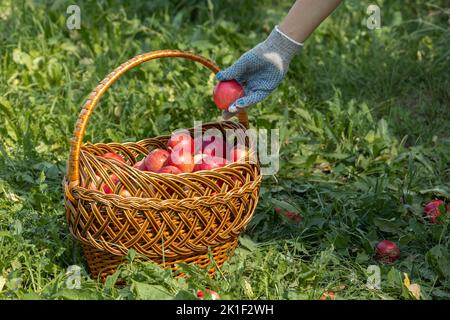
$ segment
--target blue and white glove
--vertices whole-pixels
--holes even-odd
[[[284,78],[288,70],[291,60],[300,50],[304,44],[295,41],[280,31],[277,25],[266,40],[242,55],[232,66],[216,74],[216,79],[220,81],[233,79],[239,82],[244,88],[245,96],[237,100],[228,107],[228,110],[223,111],[222,117],[227,120],[236,115],[239,110],[257,103],[266,98],[270,93],[276,89]]]

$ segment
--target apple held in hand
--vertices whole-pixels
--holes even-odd
[[[147,155],[144,161],[145,170],[148,171],[154,172],[158,172],[164,165],[169,156],[170,155],[168,151],[161,149],[155,149]]]
[[[227,81],[220,81],[215,87],[213,91],[213,98],[214,102],[219,109],[223,110],[227,110],[229,106],[233,103],[238,99],[244,96],[244,90],[242,86],[238,82],[234,80],[229,80]]]

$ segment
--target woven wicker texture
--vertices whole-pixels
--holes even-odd
[[[258,201],[261,180],[259,164],[251,158],[216,169],[176,175],[145,172],[131,166],[155,148],[164,148],[170,136],[161,136],[136,142],[99,144],[81,144],[88,120],[101,95],[121,74],[145,61],[165,57],[180,57],[200,62],[216,73],[219,69],[209,60],[189,53],[177,51],[157,51],[134,58],[113,71],[93,92],[83,108],[75,129],[66,179],[64,185],[67,220],[71,234],[82,243],[84,253],[93,277],[104,277],[113,273],[130,247],[153,262],[173,268],[176,262],[195,263],[205,267],[210,264],[208,252],[211,252],[217,266],[221,267],[236,248],[238,238],[251,219]],[[240,123],[228,121],[203,124],[202,129],[216,128],[224,133],[228,129],[238,129],[236,137],[238,143],[250,145],[243,132],[248,124],[246,113],[239,115]],[[101,157],[108,152],[115,152],[123,156],[125,163]],[[106,185],[113,191],[109,195],[102,191],[102,185]],[[198,129],[190,128],[191,135]]]

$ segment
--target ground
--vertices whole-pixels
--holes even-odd
[[[118,1],[76,1],[81,9],[81,30],[69,30],[66,26],[68,1],[4,1],[0,5],[0,243],[0,298],[85,299],[123,299],[193,297],[191,290],[211,288],[224,298],[243,299],[318,299],[329,290],[339,299],[450,299],[449,215],[443,215],[438,225],[423,218],[423,205],[434,198],[450,202],[450,102],[449,9],[446,1],[346,1],[313,35],[291,65],[288,75],[281,87],[266,100],[250,110],[251,127],[280,128],[280,172],[264,179],[258,208],[235,254],[213,280],[194,267],[187,268],[188,279],[173,279],[170,273],[152,264],[133,263],[133,251],[119,275],[127,280],[128,286],[116,289],[113,278],[103,284],[89,278],[80,248],[68,232],[62,198],[62,184],[73,128],[81,107],[89,93],[106,74],[128,59],[141,53],[164,48],[189,50],[210,58],[224,68],[263,39],[287,11],[292,1],[148,1],[123,3]],[[177,128],[192,127],[192,119],[213,120],[219,116],[210,98],[214,80],[205,69],[178,61],[151,62],[129,73],[109,90],[91,118],[85,140],[94,142],[131,141],[168,133]],[[401,258],[392,264],[381,263],[374,257],[374,246],[382,239],[392,240],[400,246]],[[373,2],[381,8],[381,30],[368,30],[366,9]],[[82,267],[80,289],[67,289],[67,270],[72,264]],[[294,210],[304,218],[300,221],[292,221],[276,213],[274,207]],[[369,288],[367,282],[374,265],[380,267],[380,288]],[[407,280],[420,286],[420,296],[407,289]]]

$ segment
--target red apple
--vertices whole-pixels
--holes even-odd
[[[168,151],[161,149],[156,149],[154,150],[148,154],[144,160],[145,170],[153,172],[158,172],[164,165],[169,156],[170,155]]]
[[[227,164],[227,160],[223,158],[210,156],[204,156],[201,160],[196,163],[193,169],[193,171],[209,170],[225,166]]]
[[[445,206],[445,202],[441,200],[432,200],[432,201],[425,205],[424,208],[424,212],[427,218],[429,218],[432,223],[437,223],[438,221],[437,220],[440,215],[441,215],[443,210],[440,210],[441,206],[443,206],[443,208],[446,208],[447,211],[450,211],[450,207],[449,206]]]
[[[215,87],[213,93],[213,99],[217,107],[222,110],[227,110],[229,106],[233,103],[238,99],[244,96],[244,90],[242,86],[238,82],[234,80],[230,80],[226,81],[220,81]]]
[[[400,254],[400,250],[398,246],[393,242],[388,240],[383,240],[376,245],[376,253],[377,255],[382,261],[391,263],[395,261],[399,258]]]
[[[193,171],[194,165],[194,158],[192,154],[188,152],[186,152],[174,151],[176,150],[172,151],[167,159],[166,166],[174,166],[176,167],[183,172],[187,172],[188,173]]]
[[[223,158],[226,156],[227,146],[223,138],[216,136],[211,136],[209,137],[205,137],[202,143],[202,147],[201,152],[202,153],[209,156],[213,156]]]
[[[101,186],[104,193],[109,194],[113,193],[113,191],[106,183],[102,183],[102,186]],[[110,175],[109,177],[111,181],[113,184],[117,184],[119,180],[117,176],[115,175]]]
[[[164,173],[179,174],[183,172],[178,168],[174,166],[168,165],[163,167],[157,172],[160,173]]]
[[[196,164],[202,161],[203,157],[204,158],[208,156],[206,154],[198,153],[200,154],[195,154],[193,160],[194,158],[194,164]]]
[[[140,170],[144,171],[145,169],[145,165],[144,160],[142,160],[137,162],[132,166],[135,168],[139,170]]]
[[[125,162],[125,159],[120,155],[114,152],[109,152],[105,154],[101,157],[108,159],[116,160],[120,162]]]
[[[174,150],[182,152],[187,152],[194,153],[194,141],[188,131],[185,130],[172,133],[171,138],[168,140],[167,145],[169,150]]]
[[[205,295],[204,292],[199,290],[199,291],[196,292],[196,297],[201,300],[203,300]]]

